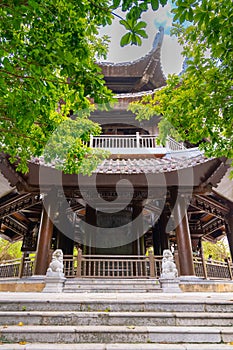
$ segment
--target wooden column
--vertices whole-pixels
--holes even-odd
[[[166,212],[164,211],[163,210],[159,219],[160,238],[161,240],[161,251],[163,254],[163,250],[170,248],[169,247],[169,242],[168,235],[166,231],[167,224],[169,220],[169,217],[168,217]]]
[[[167,212],[163,211],[160,216],[160,217],[152,229],[153,233],[154,255],[162,255],[164,249],[168,249],[169,245],[168,239],[168,235],[166,231],[166,227],[169,219],[167,216]]]
[[[140,237],[140,255],[145,255],[145,239],[144,235]]]
[[[185,198],[179,194],[178,195],[176,204],[174,208],[174,212],[176,227],[176,237],[178,250],[180,270],[180,276],[191,276],[195,275],[193,260],[192,247],[190,234],[186,207]]]
[[[74,243],[74,226],[68,218],[66,213],[67,207],[68,205],[66,200],[64,200],[61,204],[59,208],[58,225],[57,224],[58,229],[57,236],[57,249],[62,249],[64,255],[73,255]]]
[[[86,245],[87,245],[89,252],[87,253],[91,254],[95,254],[96,250],[96,242],[95,242],[97,226],[97,214],[96,209],[87,204],[86,207],[86,223],[90,225],[85,227]]]
[[[199,247],[199,240],[201,239],[197,238],[195,238],[191,240],[192,246],[192,250],[195,252],[197,252]]]
[[[232,208],[226,219],[226,231],[229,247],[231,255],[231,259],[233,262],[233,211]]]
[[[140,255],[144,253],[141,251],[142,247],[141,241],[140,237],[144,237],[142,236],[143,228],[143,222],[142,209],[143,211],[142,202],[140,201],[133,204],[133,212],[132,216],[133,222],[132,228],[134,235],[134,236],[136,239],[133,243],[132,241],[133,247],[133,254],[138,255]]]
[[[50,218],[51,212],[51,203],[50,203],[45,207],[47,208],[43,207],[41,219],[38,241],[37,252],[35,266],[34,274],[37,275],[45,275],[48,267],[50,251],[51,242],[53,231],[53,223]]]
[[[159,225],[158,221],[157,221],[152,228],[153,241],[154,255],[162,255],[161,246],[160,232]]]

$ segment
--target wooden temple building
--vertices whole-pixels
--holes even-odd
[[[133,62],[119,64],[101,63],[107,86],[116,94],[118,102],[111,111],[97,111],[90,117],[102,126],[103,134],[90,140],[91,147],[106,149],[110,151],[110,157],[102,162],[91,176],[71,175],[64,174],[54,168],[52,164],[45,164],[42,158],[29,160],[29,172],[25,175],[17,172],[5,153],[0,155],[0,236],[11,241],[23,240],[22,250],[26,253],[36,252],[34,275],[45,275],[48,266],[51,250],[62,248],[64,255],[72,255],[75,247],[80,247],[85,254],[93,255],[132,256],[144,255],[148,246],[153,246],[155,255],[161,255],[164,249],[174,246],[178,253],[181,276],[194,276],[193,253],[201,248],[202,239],[214,242],[227,236],[231,253],[233,258],[233,207],[232,200],[226,196],[218,186],[221,181],[227,181],[226,174],[228,167],[226,159],[220,158],[206,158],[197,147],[180,144],[168,137],[165,147],[156,143],[158,115],[149,121],[138,122],[132,113],[127,110],[128,104],[165,85],[166,81],[161,67],[160,54],[164,31],[161,28],[155,39],[152,50],[145,56]]]

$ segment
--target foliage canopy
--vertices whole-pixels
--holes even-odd
[[[206,260],[208,259],[209,255],[212,255],[213,260],[223,261],[227,258],[230,257],[230,252],[228,244],[224,241],[226,240],[221,240],[214,243],[213,243],[207,241],[203,241],[202,244],[203,249],[204,253],[204,256]]]
[[[21,250],[22,242],[20,241],[12,243],[1,238],[0,239],[0,262],[6,260],[10,260],[20,258],[22,254]]]
[[[175,0],[173,32],[184,47],[183,54],[186,59],[186,68],[182,75],[178,76],[174,75],[168,77],[167,86],[156,92],[153,97],[145,97],[142,101],[132,104],[129,108],[137,115],[137,119],[148,119],[155,114],[163,115],[160,125],[161,137],[162,141],[172,131],[182,139],[188,141],[193,144],[197,144],[206,151],[207,156],[211,156],[233,158],[233,101],[232,97],[233,87],[232,81],[233,75],[232,57],[233,53],[233,37],[232,33],[233,17],[233,9],[231,1],[225,0],[205,0],[201,1],[191,0]]]
[[[47,161],[55,160],[58,166],[67,172],[76,172],[89,173],[104,155],[89,148],[86,144],[91,133],[95,135],[101,132],[99,126],[87,119],[94,104],[106,109],[113,101],[112,94],[106,87],[102,73],[96,61],[107,54],[108,37],[99,37],[99,28],[111,24],[114,18],[120,17],[120,23],[126,28],[126,33],[121,39],[121,45],[140,45],[142,38],[146,38],[146,24],[140,16],[150,8],[155,11],[161,6],[165,6],[168,0],[101,0],[97,3],[85,0],[74,1],[56,0],[2,0],[0,6],[0,116],[1,146],[3,151],[11,156],[11,162],[18,161],[18,170],[26,172],[29,157],[44,155]],[[233,7],[229,0],[174,0],[174,26],[173,31],[183,46],[187,67],[182,76],[169,76],[166,87],[156,93],[153,98],[147,96],[144,100],[131,106],[132,111],[136,113],[138,119],[150,118],[153,114],[162,114],[163,118],[160,127],[162,140],[171,130],[171,125],[179,137],[203,148],[209,156],[222,156],[233,158],[232,55],[232,41]],[[125,15],[123,19],[118,13],[118,9]],[[67,150],[67,139],[71,142]],[[63,131],[60,137],[57,130]]]
[[[76,172],[89,173],[103,156],[85,145],[90,133],[97,135],[101,130],[96,124],[89,121],[88,116],[93,107],[94,103],[106,109],[112,101],[112,94],[106,87],[100,68],[96,65],[96,60],[106,55],[108,38],[99,36],[99,27],[111,24],[113,19],[120,16],[112,12],[119,8],[126,13],[125,18],[120,18],[122,24],[128,31],[121,41],[122,46],[129,43],[139,45],[142,38],[147,36],[145,30],[146,23],[140,20],[141,14],[151,6],[155,11],[161,2],[163,6],[168,0],[100,0],[96,2],[88,0],[2,0],[0,4],[0,124],[2,151],[10,155],[12,162],[18,161],[18,171],[27,172],[27,162],[31,156],[38,156],[42,155],[46,146],[45,160],[53,160],[66,172]],[[52,135],[59,126],[62,131],[62,137]],[[68,138],[71,142],[69,150],[64,153],[63,149],[67,147]],[[72,113],[77,118],[69,118]],[[49,149],[48,144],[53,145]]]

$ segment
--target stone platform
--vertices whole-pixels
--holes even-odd
[[[94,292],[121,292],[119,291],[126,292],[160,292],[159,287],[159,280],[155,279],[102,279],[82,278],[78,279],[74,278],[69,278],[65,284],[65,290],[68,292],[91,292],[94,288]],[[181,277],[180,284],[180,289],[184,292],[215,292],[219,293],[226,292],[233,292],[233,281],[223,280],[188,279],[187,279]],[[42,292],[45,286],[44,276],[33,276],[33,277],[18,279],[20,278],[0,278],[0,292]]]
[[[0,293],[0,350],[49,350],[53,349],[87,350],[182,350],[232,350],[233,334],[233,297],[232,293],[127,293],[11,293]]]

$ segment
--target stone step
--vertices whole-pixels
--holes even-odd
[[[104,325],[111,326],[121,326],[119,325],[129,326],[207,326],[211,327],[216,326],[222,327],[233,326],[233,313],[220,313],[198,312],[117,312],[110,312],[106,309],[105,311],[94,312],[76,311],[71,312],[67,311],[29,311],[14,312],[0,311],[0,325],[18,325],[19,323],[23,323],[23,325],[72,325],[76,326],[87,325],[100,326]]]
[[[139,293],[130,297],[130,292],[127,296],[123,293],[115,294],[111,296],[109,292],[109,297],[100,295],[84,293],[82,294],[75,293],[68,298],[69,293],[65,294],[61,294],[56,297],[55,294],[50,293],[42,295],[43,299],[38,298],[34,299],[30,298],[31,297],[21,299],[17,297],[17,293],[16,293],[13,301],[7,298],[0,300],[0,310],[3,311],[89,311],[102,311],[106,310],[114,312],[122,311],[143,312],[196,312],[233,313],[233,301],[229,299],[229,301],[222,300],[216,301],[212,299],[208,300],[199,300],[195,299],[191,301],[178,299],[174,295],[172,300],[161,299],[157,297],[163,294],[151,294],[150,298],[146,298],[146,295]]]
[[[123,279],[125,280],[117,279],[94,279],[67,279],[64,287],[63,292],[68,292],[72,293],[77,292],[93,292],[91,293],[98,292],[102,293],[109,292],[125,292],[129,293],[134,292],[134,293],[143,292],[141,293],[150,292],[162,292],[159,281],[155,279],[138,279],[140,280],[132,279]]]
[[[202,344],[189,344],[185,343],[179,344],[160,344],[156,343],[156,348],[155,343],[153,344],[148,343],[144,344],[132,344],[128,343],[122,344],[102,344],[98,343],[88,344],[83,343],[75,344],[64,344],[59,343],[53,344],[46,343],[22,344],[10,343],[12,344],[1,344],[0,349],[3,350],[232,350],[232,345],[228,344],[208,344],[210,343]]]
[[[2,339],[2,342],[24,342],[69,343],[118,343],[227,343],[232,341],[233,337],[233,328],[227,327],[198,327],[156,326],[81,326],[68,326],[64,325],[60,326],[40,326],[29,326],[1,326],[0,331]]]
[[[77,289],[75,288],[66,288],[62,291],[65,293],[90,293],[88,292],[95,293],[107,293],[105,292],[114,293],[153,293],[157,292],[161,293],[162,291],[162,289],[156,288],[158,289],[152,288],[129,288],[131,287],[125,288],[117,287],[119,288],[103,288],[105,287],[99,288],[94,286],[94,288],[91,287],[91,286],[88,288]]]
[[[126,285],[130,284],[137,285],[159,285],[160,284],[158,279],[152,278],[153,279],[147,278],[141,278],[137,279],[133,278],[126,278],[122,279],[118,278],[69,278],[68,277],[66,283],[73,284],[84,285],[88,284],[89,285],[117,285],[122,285],[126,284]]]

